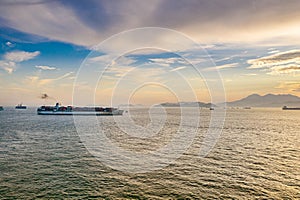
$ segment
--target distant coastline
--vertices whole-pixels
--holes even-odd
[[[244,98],[234,101],[228,102],[224,102],[213,104],[214,103],[196,102],[186,102],[170,103],[168,102],[159,104],[160,106],[167,107],[202,107],[206,108],[217,107],[237,107],[241,108],[256,107],[277,107],[282,108],[283,106],[294,107],[300,107],[300,97],[294,95],[288,94],[277,94],[279,95],[271,94],[262,95],[256,94],[252,94]]]
[[[159,104],[160,106],[167,107],[204,107],[206,108],[217,107],[216,105],[211,103],[197,102],[186,102],[170,103],[169,104],[168,102]]]
[[[262,95],[256,94],[252,94],[248,96],[239,100],[228,102],[226,102],[227,107],[248,107],[246,106],[253,107],[281,107],[285,106],[292,107],[300,107],[300,97],[294,95],[288,94],[277,94],[279,95],[271,94]],[[224,105],[225,103],[217,104],[220,106]]]

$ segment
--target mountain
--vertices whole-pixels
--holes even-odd
[[[257,94],[253,94],[237,101],[227,102],[227,106],[230,107],[244,107],[248,106],[255,107],[281,107],[285,106],[292,107],[299,107],[300,105],[300,97],[289,94],[281,94],[277,95],[271,94],[264,95],[262,96]]]
[[[208,108],[213,107],[217,107],[216,105],[211,103],[195,102],[185,102],[171,103],[165,102],[167,103],[161,103],[160,105],[164,107],[181,107],[179,106],[184,107],[204,107]]]

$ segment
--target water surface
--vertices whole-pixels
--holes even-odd
[[[199,149],[203,141],[203,135],[207,129],[211,111],[205,109],[201,110],[201,123],[199,127],[199,133],[187,151],[179,158],[165,168],[145,173],[129,173],[112,169],[101,162],[88,152],[76,131],[72,116],[38,116],[34,107],[26,110],[15,110],[7,107],[0,115],[0,199],[65,198],[79,199],[86,198],[98,198],[121,199],[125,198],[142,199],[148,199],[213,198],[230,198],[245,199],[262,198],[285,199],[300,199],[300,131],[299,127],[300,119],[300,111],[283,111],[279,109],[253,109],[249,110],[237,109],[228,110],[223,132],[213,150],[205,158],[199,157]],[[106,116],[99,119],[107,131],[107,137],[122,148],[135,152],[152,151],[168,143],[177,127],[180,121],[180,111],[176,108],[169,108],[167,121],[161,132],[153,137],[144,139],[131,137],[117,128],[113,117]],[[138,125],[145,126],[150,122],[147,110],[135,109],[130,112]]]

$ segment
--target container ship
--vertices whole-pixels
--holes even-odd
[[[282,110],[300,110],[300,107],[290,107],[284,106],[283,105]]]
[[[66,106],[62,106],[58,103],[57,102],[55,106],[42,106],[37,109],[37,114],[40,115],[98,115],[96,116],[105,115],[121,115],[123,114],[123,110],[117,109],[119,108],[107,107],[82,107]]]
[[[22,102],[20,105],[19,103],[16,107],[15,105],[15,109],[27,109],[27,106],[22,105]]]

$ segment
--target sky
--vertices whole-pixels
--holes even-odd
[[[164,102],[193,101],[212,102],[233,101],[254,93],[263,95],[268,93],[300,95],[300,0],[226,0],[157,0],[147,1],[129,0],[125,1],[119,0],[64,0],[0,0],[0,105],[7,106],[22,103],[32,106],[43,104],[52,104],[57,101],[65,104],[96,105],[141,104],[151,105]]]

